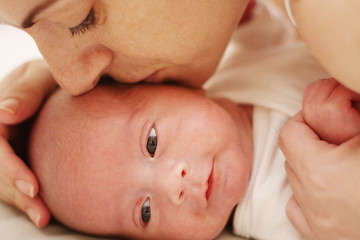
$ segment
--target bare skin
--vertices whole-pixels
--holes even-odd
[[[308,239],[343,239],[346,235],[346,239],[359,239],[358,224],[360,220],[359,212],[357,212],[359,195],[356,190],[360,175],[355,171],[360,167],[357,155],[359,151],[360,115],[357,107],[360,100],[360,95],[346,88],[333,79],[323,79],[310,84],[306,89],[304,95],[302,112],[296,115],[284,128],[280,136],[280,146],[287,157],[286,168],[289,180],[294,193],[287,206],[287,213],[290,220],[298,231]],[[310,139],[305,145],[306,151],[298,147],[300,142],[291,137],[294,131],[304,139]],[[295,149],[297,152],[288,152],[287,149]],[[295,172],[299,168],[302,172]],[[311,162],[305,161],[312,158]],[[316,158],[313,156],[321,156]]]
[[[43,203],[36,197],[38,192],[38,183],[34,175],[13,152],[8,143],[7,133],[11,130],[7,124],[16,124],[28,118],[37,110],[44,98],[53,91],[57,83],[71,94],[80,95],[92,89],[103,74],[111,75],[117,81],[131,83],[142,81],[154,82],[175,81],[193,87],[200,87],[214,72],[234,29],[238,26],[239,21],[249,1],[245,0],[231,0],[227,1],[217,0],[187,0],[183,1],[161,0],[142,1],[138,0],[78,0],[74,1],[62,0],[52,1],[48,0],[20,0],[12,1],[0,0],[0,21],[24,30],[34,38],[47,63],[30,63],[11,74],[0,84],[0,89],[5,90],[1,96],[0,110],[1,128],[3,132],[0,144],[0,152],[4,157],[3,166],[0,170],[1,181],[0,185],[1,199],[27,213],[38,227],[45,226],[49,220],[49,213]],[[28,66],[32,67],[27,71],[21,71]],[[19,180],[23,180],[20,184],[16,184]]]

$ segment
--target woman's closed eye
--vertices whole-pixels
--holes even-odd
[[[154,156],[157,146],[157,136],[156,131],[154,127],[152,127],[149,134],[147,142],[147,150],[151,157],[155,157]]]
[[[70,32],[72,36],[79,36],[85,33],[93,27],[94,27],[96,22],[95,13],[93,9],[91,9],[89,13],[85,19],[77,26],[70,28],[69,29]]]
[[[151,211],[150,202],[150,198],[148,197],[144,203],[141,209],[141,218],[144,225],[145,225],[150,221],[151,217]]]

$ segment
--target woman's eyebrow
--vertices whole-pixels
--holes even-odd
[[[27,28],[31,27],[34,23],[33,20],[36,16],[37,15],[41,12],[48,8],[55,3],[56,3],[56,0],[47,0],[47,1],[39,5],[32,9],[28,15],[25,19],[22,24],[22,28],[26,29]]]

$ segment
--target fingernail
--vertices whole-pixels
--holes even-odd
[[[33,209],[28,209],[26,212],[28,216],[34,224],[38,227],[39,227],[40,218],[40,214],[38,213],[39,212]]]
[[[8,98],[3,100],[0,102],[0,109],[4,110],[12,114],[15,114],[20,108],[20,101],[18,99],[12,98]]]
[[[24,180],[17,180],[15,183],[16,186],[18,190],[19,190],[25,194],[32,198],[34,198],[34,186],[28,182]]]

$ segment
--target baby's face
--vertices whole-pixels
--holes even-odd
[[[33,149],[32,165],[41,183],[41,195],[56,218],[72,228],[94,234],[123,235],[133,238],[170,239],[210,239],[218,235],[226,223],[233,208],[243,195],[248,182],[251,164],[251,132],[246,124],[237,126],[232,118],[237,105],[227,103],[225,109],[214,102],[193,91],[177,87],[165,86],[140,85],[135,87],[113,86],[100,86],[86,95],[73,98],[63,91],[56,92],[45,106],[36,125],[32,140],[32,149],[42,146],[37,156]],[[40,156],[46,160],[39,160]]]

